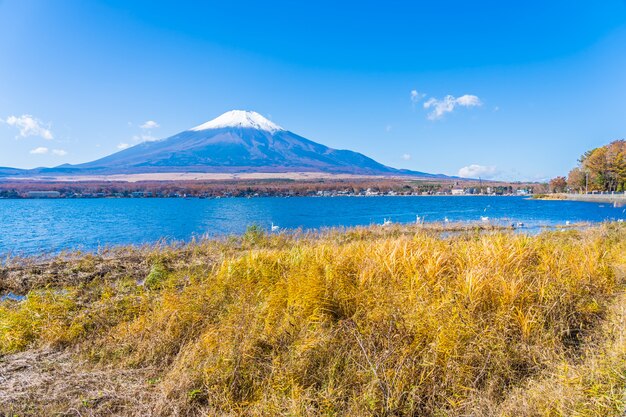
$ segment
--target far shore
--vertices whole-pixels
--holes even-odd
[[[548,200],[557,200],[580,201],[585,202],[608,203],[626,204],[626,193],[584,194],[562,193],[555,193],[553,194],[536,195],[534,198]]]

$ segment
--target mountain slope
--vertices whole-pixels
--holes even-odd
[[[9,176],[20,175],[26,172],[27,172],[27,170],[5,167],[0,167],[0,177]]]

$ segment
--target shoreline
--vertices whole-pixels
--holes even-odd
[[[559,193],[553,194],[535,195],[533,198],[539,200],[555,200],[576,201],[585,202],[608,203],[626,204],[626,194],[581,194]]]
[[[152,195],[138,196],[114,196],[110,195],[102,196],[81,196],[37,197],[0,197],[0,200],[64,200],[87,199],[185,199],[240,199],[263,198],[326,198],[349,197],[359,198],[368,197],[510,197],[527,198],[533,195],[501,194],[390,194],[386,193],[358,194],[351,193],[351,194],[332,193],[323,195],[315,194],[307,195],[297,194],[293,195],[285,194],[253,195],[225,195],[205,196],[201,195],[175,196],[156,196]]]
[[[486,222],[479,220],[460,220],[447,223],[438,220],[419,223],[411,222],[394,222],[389,225],[374,223],[350,226],[332,226],[316,228],[283,228],[277,233],[261,227],[261,231],[269,236],[285,236],[291,239],[295,239],[301,236],[320,239],[328,235],[363,230],[375,231],[381,229],[385,233],[392,231],[404,233],[411,233],[419,231],[445,235],[472,232],[506,232],[521,233],[534,236],[547,231],[566,230],[583,230],[599,226],[604,223],[582,221],[569,224],[565,220],[561,223],[553,224],[530,224],[505,218],[493,218]],[[118,243],[104,244],[96,248],[82,247],[71,247],[54,250],[40,250],[36,252],[0,252],[0,280],[4,260],[24,260],[48,263],[53,259],[62,258],[72,259],[76,257],[89,256],[99,256],[118,253],[126,250],[135,251],[142,251],[163,248],[181,248],[204,242],[220,241],[225,242],[231,239],[241,239],[247,232],[227,234],[209,234],[195,235],[185,239],[179,239],[163,237],[153,241],[129,243]],[[0,284],[0,297],[7,294],[2,294],[2,289]],[[621,221],[610,221],[618,225]],[[248,228],[258,226],[251,223]]]

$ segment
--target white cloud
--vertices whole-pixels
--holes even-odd
[[[428,115],[429,120],[434,120],[442,117],[445,113],[454,111],[455,104],[455,97],[448,95],[444,99],[440,100],[433,98],[431,98],[424,103],[424,108],[428,109],[432,107],[433,109]]]
[[[486,166],[475,164],[470,165],[466,166],[459,169],[458,174],[459,177],[468,178],[478,178],[491,179],[498,175],[498,171],[496,166]]]
[[[470,107],[481,106],[482,104],[481,100],[476,95],[466,95],[468,94],[456,98],[451,95],[447,95],[442,99],[430,98],[422,105],[426,109],[433,109],[428,115],[428,119],[432,120],[436,120],[453,111],[457,106]]]
[[[67,155],[67,151],[60,149],[53,149],[51,153],[57,156],[63,156]]]
[[[402,155],[402,159],[405,160],[409,160],[411,159],[411,155],[406,153]]]
[[[127,143],[121,143],[117,145],[117,149],[122,150],[126,149],[131,147],[131,145]]]
[[[38,147],[36,148],[31,150],[30,153],[31,154],[39,155],[46,154],[48,153],[49,149],[45,147]]]
[[[147,121],[140,126],[143,129],[151,129],[158,128],[161,126],[155,121],[150,120],[148,121]]]
[[[483,105],[481,101],[477,96],[473,95],[468,95],[466,94],[456,99],[456,102],[461,106],[470,107]]]
[[[30,115],[12,116],[14,115],[8,117],[5,121],[8,125],[19,128],[21,138],[22,137],[33,136],[39,136],[50,141],[54,138],[49,126],[46,126],[39,120]]]
[[[426,94],[418,92],[417,90],[411,90],[410,95],[411,100],[413,103],[417,103],[421,101],[425,96],[426,98]]]
[[[159,139],[149,134],[143,134],[141,135],[134,135],[132,138],[133,141],[138,142],[149,142],[156,141]]]

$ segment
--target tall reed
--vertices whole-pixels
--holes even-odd
[[[263,415],[377,415],[386,416],[499,415],[620,415],[624,406],[626,353],[616,340],[623,336],[625,322],[615,306],[625,289],[626,228],[610,224],[584,231],[545,232],[536,236],[500,231],[468,231],[446,236],[422,228],[376,228],[326,232],[319,235],[270,236],[257,229],[229,241],[205,241],[184,247],[162,248],[149,254],[150,270],[144,275],[97,279],[69,286],[31,289],[25,302],[0,302],[0,351],[6,354],[39,346],[76,347],[90,362],[132,368],[151,366],[160,370],[159,393],[152,404],[156,414]],[[572,401],[550,402],[547,397],[572,392]]]

